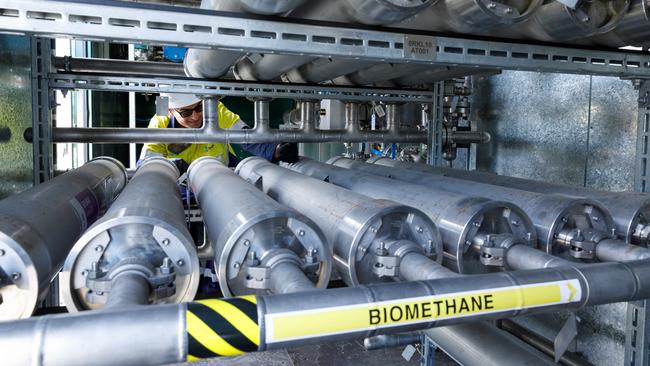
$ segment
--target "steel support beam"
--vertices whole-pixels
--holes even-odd
[[[502,69],[604,75],[626,77],[650,77],[650,56],[631,51],[607,51],[579,49],[546,45],[533,45],[507,42],[409,34],[398,30],[389,31],[364,28],[352,28],[348,23],[337,26],[321,23],[317,26],[300,23],[293,20],[250,17],[196,9],[107,1],[84,2],[80,1],[0,0],[0,31],[54,37],[62,37],[130,43],[139,43],[186,47],[224,49],[246,52],[273,53],[354,59],[383,62],[492,67]]]

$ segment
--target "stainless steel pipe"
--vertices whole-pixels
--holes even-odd
[[[124,166],[117,160],[107,157],[100,157],[44,183],[0,201],[0,321],[29,317],[47,292],[51,281],[57,274],[75,242],[88,227],[101,217],[125,186],[127,181],[127,175]]]
[[[347,169],[314,161],[306,158],[302,158],[299,162],[285,166],[290,169],[376,199],[388,199],[421,210],[440,228],[445,253],[443,262],[445,266],[461,273],[470,274],[490,272],[507,266],[508,250],[516,246],[524,245],[537,247],[535,228],[529,217],[516,205],[501,201],[493,201],[483,198],[460,194],[380,177],[363,171],[363,166],[368,164],[356,161],[346,160]],[[424,279],[408,277],[409,280]],[[419,269],[413,273],[418,274]]]
[[[200,307],[232,307],[252,322],[250,335],[258,345],[249,351],[284,348],[386,334],[415,331],[428,328],[560,310],[576,310],[592,305],[650,298],[650,261],[623,263],[600,263],[577,268],[566,267],[529,271],[505,272],[419,282],[388,283],[349,288],[310,291],[302,293],[221,300],[208,300],[196,303],[133,308],[126,311],[101,311],[70,315],[66,314],[0,323],[0,350],[7,365],[85,365],[91,358],[96,365],[126,364],[143,365],[183,362],[191,355],[191,360],[202,356],[200,350],[216,351],[223,345],[222,338],[193,334],[193,323],[198,316],[214,334],[229,334],[231,342],[249,339],[242,334],[229,332],[231,324],[213,320],[192,311]],[[228,355],[245,352],[234,347]],[[190,335],[196,342],[186,341]]]
[[[618,234],[624,238],[626,242],[647,247],[650,242],[650,194],[633,192],[611,192],[526,179],[499,175],[490,173],[444,168],[437,168],[422,164],[413,164],[405,163],[399,165],[412,170],[433,173],[493,185],[546,194],[558,193],[597,200],[607,207],[613,216]],[[393,166],[397,164],[388,159],[378,159],[375,164]]]
[[[188,170],[189,182],[201,209],[210,240],[214,248],[215,270],[222,293],[227,297],[254,294],[280,293],[326,287],[329,282],[332,264],[332,251],[320,229],[309,219],[296,211],[281,205],[241,178],[215,158],[205,157],[192,162]]]
[[[370,159],[377,164],[370,164],[363,166],[366,171],[373,174],[463,194],[475,195],[497,200],[504,200],[518,205],[530,216],[536,228],[540,245],[543,250],[550,254],[566,255],[573,258],[586,259],[595,259],[598,253],[595,249],[599,242],[609,239],[615,229],[613,221],[608,211],[597,201],[556,194],[543,194],[472,182],[433,174],[414,171],[399,167],[400,162],[385,163],[385,160]],[[629,246],[620,240],[620,247],[623,252]],[[345,161],[339,160],[333,164],[345,167]],[[380,164],[389,164],[393,167],[384,166]]]
[[[198,78],[217,78],[223,76],[237,60],[243,57],[247,53],[240,51],[189,49],[184,60],[184,68],[187,76]],[[304,0],[203,0],[201,3],[201,8],[210,10],[230,12],[247,12],[267,15],[284,13],[307,1]]]
[[[435,260],[442,261],[442,244],[437,227],[427,216],[415,209],[387,200],[374,200],[364,196],[274,165],[263,159],[252,157],[244,160],[238,165],[236,172],[247,181],[260,184],[263,191],[279,202],[300,212],[318,224],[326,235],[334,253],[334,264],[345,282],[350,286],[381,281],[390,281],[403,275],[400,271],[401,267],[411,267],[402,261],[418,260],[413,257],[424,257],[431,267],[439,266]],[[407,256],[412,252],[415,256]]]
[[[67,56],[63,57],[53,57],[53,66],[62,72],[90,73],[111,74],[144,75],[177,76],[186,76],[182,65],[170,62],[148,62],[107,59],[85,58],[74,58]]]
[[[370,25],[383,25],[396,23],[403,20],[432,5],[438,0],[331,0],[327,1],[313,1],[305,4],[289,13],[288,17],[299,19],[310,19],[346,23],[344,22],[358,23]],[[249,58],[245,58],[238,62],[233,69],[236,77],[245,80],[273,80],[290,71],[317,59],[313,56],[279,55],[270,54],[260,55],[255,54]],[[351,67],[356,68],[355,64],[347,61],[336,62],[335,68]],[[362,61],[356,61],[363,65],[367,65]]]
[[[141,165],[120,196],[104,216],[85,232],[75,245],[66,260],[60,276],[63,296],[67,309],[72,312],[90,309],[100,309],[112,301],[114,282],[131,272],[148,280],[151,292],[147,294],[147,303],[159,304],[178,303],[193,299],[198,288],[199,274],[199,264],[195,246],[186,224],[185,213],[177,185],[179,173],[175,165],[166,159],[157,157],[148,159]]]

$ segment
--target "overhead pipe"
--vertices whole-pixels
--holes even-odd
[[[627,243],[644,246],[650,246],[650,194],[633,192],[611,192],[592,189],[506,176],[476,171],[469,171],[446,168],[438,168],[423,164],[396,163],[388,159],[377,159],[375,163],[388,166],[398,165],[409,169],[426,173],[431,173],[498,186],[546,194],[559,193],[579,197],[585,197],[599,201],[611,212],[616,226],[617,233],[624,238]]]
[[[435,5],[396,25],[400,28],[430,31],[440,31],[460,33],[483,33],[487,30],[508,27],[525,21],[540,8],[544,0],[504,0],[496,2],[489,0],[441,0]]]
[[[426,143],[427,137],[426,132],[399,129],[367,131],[356,128],[344,130],[272,130],[268,124],[268,105],[268,101],[260,100],[255,104],[258,111],[255,115],[257,119],[253,129],[222,129],[218,127],[216,108],[217,102],[216,97],[206,96],[203,101],[204,126],[197,129],[104,128],[52,128],[52,142],[57,143],[71,142],[86,143],[213,143],[217,142],[230,143],[331,142],[365,142],[369,141],[397,143],[401,142]],[[450,131],[443,138],[460,143],[483,143],[489,141],[490,136],[487,132],[473,131]],[[31,128],[25,132],[25,137],[29,142],[31,135]],[[351,126],[357,126],[358,118],[347,122]]]
[[[164,364],[215,356],[286,348],[395,333],[531,314],[578,310],[588,306],[650,298],[650,261],[625,263],[599,263],[578,268],[566,267],[527,271],[507,272],[415,282],[374,284],[360,287],[310,291],[301,293],[204,301],[186,304],[130,308],[126,310],[88,312],[72,315],[64,314],[0,323],[0,351],[6,364],[66,366],[85,365],[91,358],[96,365],[130,364],[147,365]],[[224,344],[223,339],[245,345],[244,350]],[[234,323],[248,328],[236,328],[229,322],[234,316],[247,322]],[[206,333],[197,332],[197,320],[205,324]],[[224,317],[227,321],[215,320],[214,312]]]
[[[295,211],[279,204],[252,185],[245,182],[216,158],[204,157],[193,162],[188,169],[189,181],[203,215],[204,222],[214,249],[214,266],[222,293],[228,297],[254,294],[285,293],[324,288],[328,285],[332,264],[332,252],[322,232],[311,220]]]
[[[227,73],[231,66],[247,53],[240,51],[189,49],[184,60],[184,66],[185,72],[188,76],[196,78],[217,78],[222,76]],[[286,12],[305,2],[305,0],[204,0],[201,3],[201,9],[230,12],[247,12],[266,15],[281,14]]]
[[[257,182],[263,191],[282,204],[291,207],[318,223],[332,246],[335,266],[347,285],[354,286],[381,281],[392,281],[419,269],[427,269],[432,277],[444,273],[450,276],[455,274],[437,263],[442,261],[442,241],[437,227],[429,218],[418,210],[387,200],[375,200],[272,164],[261,158],[251,157],[244,160],[237,166],[236,171],[241,177],[252,183]]]
[[[362,168],[355,168],[366,163],[348,160],[349,169],[318,162],[302,157],[297,163],[284,165],[289,169],[375,199],[386,199],[419,209],[427,215],[440,228],[445,255],[443,262],[445,266],[457,272],[467,274],[485,273],[508,267],[507,260],[509,249],[521,245],[533,248],[537,246],[535,229],[529,217],[518,206],[502,201],[491,201],[487,199],[432,189],[418,185],[384,178],[368,173],[364,173]]]
[[[413,15],[434,4],[437,0],[330,0],[328,1],[314,1],[306,3],[289,13],[288,17],[298,19],[308,19],[346,23],[359,23],[369,25],[383,25],[397,23]],[[317,59],[317,57],[309,56],[262,54],[256,54],[250,57],[240,60],[234,67],[233,71],[238,79],[247,80],[277,80],[282,75],[292,70]],[[342,61],[342,63],[337,62],[334,68],[357,67],[354,62]],[[356,61],[362,65],[368,65],[363,61]]]
[[[615,28],[607,33],[597,36],[592,39],[594,43],[617,48],[627,46],[633,46],[646,48],[650,47],[650,3],[646,0],[631,0],[629,11],[623,17]]]
[[[74,243],[88,227],[101,217],[123,189],[127,182],[126,170],[119,161],[109,157],[101,157],[25,191],[11,196],[0,201],[0,321],[29,317],[46,294],[52,280],[58,273]]]
[[[476,68],[452,67],[441,67],[437,68],[431,68],[424,71],[405,75],[389,81],[392,84],[402,87],[420,85],[429,85],[439,81],[449,80],[451,79],[468,76],[474,76],[478,77],[483,76],[491,76],[500,74],[501,70],[494,69]]]
[[[490,199],[507,201],[518,205],[530,216],[537,230],[539,243],[542,249],[550,254],[564,255],[576,259],[598,259],[604,261],[620,259],[620,255],[610,257],[612,247],[630,260],[645,258],[648,253],[644,248],[631,246],[612,238],[615,229],[612,217],[603,205],[597,201],[556,194],[543,194],[495,186],[414,171],[399,167],[399,162],[391,163],[394,167],[382,166],[383,160],[370,159],[371,164],[363,167],[364,171],[377,175],[427,186],[448,191],[485,197]],[[344,160],[339,160],[333,163],[344,168],[347,164]]]
[[[585,42],[584,38],[607,33],[613,30],[621,21],[629,9],[630,0],[598,0],[596,1],[579,1],[574,9],[558,1],[546,1],[526,22],[520,23],[510,28],[499,30],[496,35],[512,38],[530,38],[545,41],[572,41]]]
[[[68,56],[63,57],[53,57],[53,66],[60,72],[90,73],[111,74],[146,75],[175,76],[185,77],[186,75],[182,65],[171,62],[149,62],[122,60],[106,59],[84,58],[75,58]]]
[[[192,300],[196,294],[199,283],[199,263],[194,242],[187,228],[185,213],[177,186],[178,170],[172,162],[161,157],[146,159],[119,197],[103,217],[87,230],[77,242],[66,259],[60,277],[61,288],[65,305],[70,312],[131,305],[179,303]]]

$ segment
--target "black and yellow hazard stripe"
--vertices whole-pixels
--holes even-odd
[[[237,298],[218,300],[204,300],[188,304],[186,317],[188,340],[188,361],[221,356],[230,356],[258,350],[260,336],[256,300],[255,296],[245,296]]]

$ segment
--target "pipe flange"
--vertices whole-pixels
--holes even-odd
[[[93,304],[87,300],[89,289],[86,282],[87,277],[95,264],[101,272],[108,273],[115,268],[126,258],[135,257],[142,261],[147,261],[152,268],[158,268],[161,273],[165,271],[165,258],[168,258],[167,267],[174,266],[174,294],[167,297],[163,295],[171,293],[167,289],[153,296],[153,304],[179,303],[192,300],[198,289],[200,270],[198,259],[192,238],[167,223],[168,219],[164,218],[165,214],[141,209],[131,209],[119,217],[100,222],[88,230],[78,241],[67,258],[60,276],[63,296],[66,306],[70,312],[101,308],[102,304]],[[138,245],[129,245],[129,240],[138,240]],[[154,294],[159,286],[153,283]]]
[[[36,308],[39,301],[44,295],[47,288],[41,289],[39,283],[39,274],[36,266],[28,252],[23,249],[21,242],[30,243],[39,242],[43,243],[33,248],[45,248],[46,244],[36,232],[25,229],[29,227],[17,219],[3,215],[0,225],[11,227],[0,230],[0,278],[0,321],[20,319],[30,317]],[[15,233],[9,236],[5,233]]]
[[[346,258],[339,258],[337,262],[349,268],[341,271],[344,281],[350,286],[355,286],[377,282],[377,277],[373,271],[377,262],[377,253],[382,250],[382,243],[390,253],[387,244],[403,242],[410,242],[419,248],[420,253],[429,253],[430,258],[438,263],[442,263],[442,239],[437,227],[428,216],[414,208],[397,204],[392,201],[384,200],[370,200],[366,205],[358,207],[346,215],[346,222],[354,222],[355,232],[341,230],[335,239],[333,245],[339,245],[343,247]],[[383,281],[391,281],[390,277],[385,276],[378,279]]]
[[[502,0],[498,1],[490,0],[455,0],[442,2],[440,6],[446,8],[450,24],[459,31],[470,32],[484,31],[488,29],[511,26],[511,25],[525,21],[542,6],[544,0],[532,0],[528,1],[524,4],[520,2],[521,7],[509,4],[514,1]]]
[[[559,2],[555,1],[544,5],[535,13],[534,17],[537,22],[550,37],[554,40],[567,40],[607,33],[615,28],[628,11],[630,4],[630,0],[613,0],[611,1],[582,1],[573,9]]]

